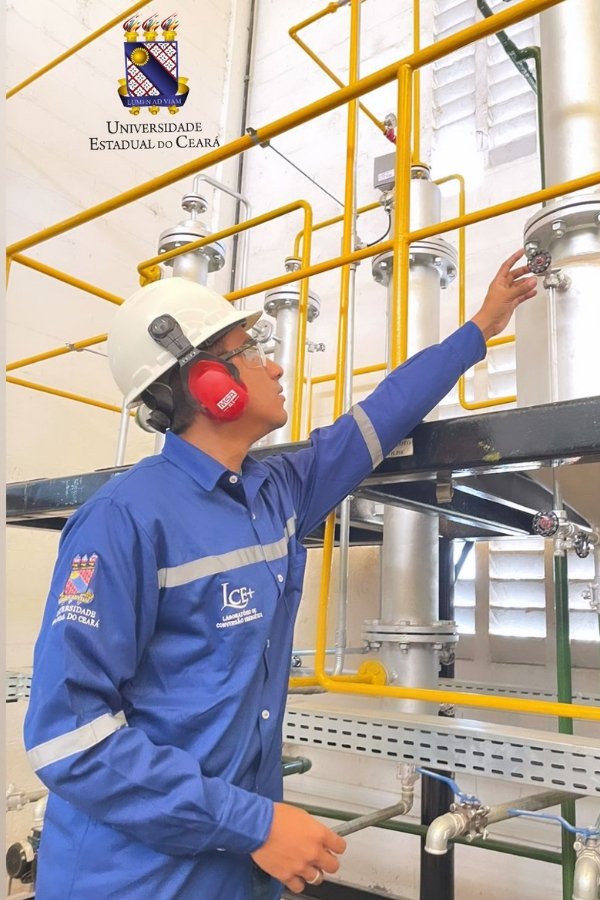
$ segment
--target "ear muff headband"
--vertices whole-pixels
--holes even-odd
[[[220,421],[233,421],[241,416],[248,402],[248,392],[240,377],[238,370],[233,364],[214,355],[193,347],[183,333],[179,324],[171,315],[165,314],[153,320],[147,329],[154,341],[169,351],[178,360],[183,388],[189,400],[211,418]]]

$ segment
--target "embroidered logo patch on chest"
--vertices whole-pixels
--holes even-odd
[[[221,621],[216,623],[217,629],[229,628],[244,623],[263,618],[263,613],[254,607],[248,608],[256,592],[251,588],[245,586],[231,589],[229,583],[222,583],[222,601],[221,612],[223,613]],[[226,609],[234,611],[226,614]]]

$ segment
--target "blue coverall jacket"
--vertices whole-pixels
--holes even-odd
[[[442,343],[425,350],[394,371],[369,396],[331,426],[313,432],[310,448],[257,461],[247,456],[240,476],[180,438],[168,433],[162,454],[149,457],[109,482],[75,513],[65,527],[34,659],[34,674],[25,732],[29,760],[50,792],[39,857],[37,899],[51,900],[252,900],[254,877],[251,855],[269,836],[274,801],[282,800],[281,733],[295,617],[300,600],[306,554],[301,541],[453,387],[460,374],[486,354],[482,333],[469,322]],[[267,896],[279,897],[281,884],[267,880]]]

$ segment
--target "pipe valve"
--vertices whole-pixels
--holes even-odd
[[[556,534],[559,528],[560,522],[559,514],[555,511],[543,511],[535,514],[532,525],[533,531],[537,534],[544,537],[550,537]]]
[[[550,267],[552,263],[552,256],[548,251],[542,250],[535,250],[531,253],[531,249],[527,254],[527,267],[532,274],[541,275],[545,273]]]

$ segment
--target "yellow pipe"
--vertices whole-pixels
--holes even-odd
[[[166,262],[180,255],[195,251],[208,244],[226,239],[231,236],[266,223],[297,210],[303,210],[305,215],[303,228],[301,234],[305,233],[307,220],[310,222],[310,230],[312,230],[312,207],[307,201],[297,200],[253,218],[245,220],[220,231],[181,246],[165,253],[159,254],[139,263],[137,267],[139,275],[144,276],[148,270],[162,262]],[[241,289],[233,300],[246,295],[246,289]],[[296,280],[294,273],[288,278],[286,283]],[[224,295],[230,300],[230,295]]]
[[[79,351],[91,346],[105,342],[107,339],[107,334],[102,334],[97,336],[81,340],[77,342],[59,347],[49,351],[9,363],[6,367],[6,371],[10,371],[73,352]]]
[[[457,705],[519,713],[600,721],[600,708],[584,705],[522,699],[480,694],[468,694],[456,691],[434,690],[410,687],[406,688],[386,685],[352,684],[340,683],[336,677],[329,677],[321,670],[317,675],[319,685],[332,692],[375,697],[389,697],[400,699],[420,700],[435,703],[449,703]]]
[[[341,88],[345,86],[343,81],[339,78],[307,44],[298,37],[298,31],[299,31],[322,18],[327,14],[336,12],[339,7],[336,3],[330,3],[328,6],[319,12],[289,29],[289,35],[296,43],[316,64],[323,71]],[[359,107],[375,125],[380,131],[385,132],[385,125],[363,104],[359,102]]]
[[[44,264],[29,257],[20,254],[16,254],[11,258],[22,265],[77,288],[120,306],[125,299],[118,296],[68,274]]]
[[[395,190],[396,200],[394,210],[393,257],[392,290],[390,309],[390,341],[389,356],[390,368],[394,369],[407,359],[408,353],[408,304],[410,263],[409,258],[410,204],[411,155],[410,150],[412,92],[412,80],[413,72],[409,65],[404,65],[399,69],[397,108],[398,133],[403,139],[398,143],[395,164]]]
[[[588,187],[600,183],[600,171],[590,175],[560,184],[548,189],[527,195],[514,201],[510,201],[511,209],[505,209],[507,204],[498,204],[458,218],[448,220],[421,230],[409,233],[406,238],[410,241],[422,239],[424,232],[437,234],[444,231],[458,228],[463,224],[471,224],[474,216],[478,222],[507,212],[533,205],[551,196],[558,196]],[[305,278],[321,274],[351,262],[357,262],[394,248],[394,241],[389,239],[371,247],[365,247],[342,256],[332,258],[326,261],[316,263],[292,273],[288,273],[226,294],[227,299],[233,301]]]
[[[337,216],[314,224],[312,228],[312,232],[323,229],[337,223],[343,221],[343,213]],[[378,200],[357,209],[355,214],[359,215],[377,208],[381,208],[381,204]],[[299,231],[295,237],[293,255],[297,258],[300,254],[300,249],[303,232]]]
[[[6,382],[34,390],[93,406],[118,413],[122,413],[122,408],[114,405],[95,400],[90,398],[31,382],[20,379],[13,376],[6,376]]]
[[[10,274],[10,270],[12,261],[12,257],[7,255],[6,260],[6,264],[5,281],[7,287],[8,285]]]
[[[357,368],[353,370],[353,376],[359,376],[385,370],[387,367],[385,363],[381,363]],[[336,379],[336,373],[332,373],[326,375],[316,376],[310,380],[312,384],[320,384]]]
[[[63,53],[11,89],[6,94],[6,100],[19,92],[30,84],[55,67],[82,49],[116,25],[120,23],[144,6],[148,4],[149,0],[140,0],[114,18]]]
[[[409,65],[414,69],[427,65],[474,42],[556,5],[565,0],[521,0],[521,1],[450,36],[345,87],[260,128],[251,136],[240,137],[193,160],[44,229],[34,233],[7,247],[8,255],[23,251],[168,186],[178,181],[230,159],[254,146],[288,131],[390,82],[395,79],[400,65]]]
[[[291,428],[291,440],[296,441],[300,440],[306,346],[306,329],[308,312],[309,278],[304,278],[300,283],[297,342],[296,347],[296,369],[293,394],[293,410]],[[305,209],[302,261],[302,268],[310,265],[312,222],[312,210],[307,203]]]
[[[412,160],[414,166],[420,163],[420,132],[421,122],[420,99],[420,72],[416,69],[413,76],[413,111]],[[416,54],[420,48],[420,0],[413,0],[413,53]],[[397,135],[397,140],[401,133],[398,126]]]
[[[357,148],[357,101],[348,103],[343,222],[342,241],[342,255],[348,255],[354,250],[356,198],[356,175],[355,164]],[[337,419],[344,411],[344,393],[346,378],[346,361],[349,336],[348,325],[351,265],[344,265],[341,272],[340,298],[338,318],[337,351],[337,369],[338,377],[335,382],[333,419]],[[360,20],[360,12],[361,0],[351,0],[351,19],[349,69],[349,83],[354,84],[359,74]]]
[[[502,336],[504,337],[493,338],[487,341],[487,348],[513,343],[516,339],[515,335]]]
[[[600,170],[584,176],[497,204],[430,226],[425,227],[412,232],[408,236],[411,241],[422,240],[446,231],[454,230],[462,226],[466,226],[519,210],[538,203],[542,203],[560,196],[563,194],[586,189],[600,183]]]

